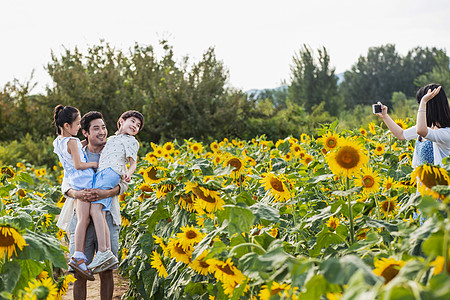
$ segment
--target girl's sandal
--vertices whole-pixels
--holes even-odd
[[[79,265],[85,263],[87,267],[87,262],[83,259],[77,259],[73,257],[72,257],[69,263],[69,266],[73,268],[76,273],[80,275],[83,278],[87,280],[94,281],[95,279],[90,269],[83,270]]]

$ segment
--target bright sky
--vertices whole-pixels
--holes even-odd
[[[349,69],[361,55],[366,55],[369,47],[393,43],[400,54],[404,55],[415,46],[436,47],[450,51],[450,1],[446,0],[274,0],[229,0],[225,1],[203,0],[130,0],[126,1],[82,0],[73,1],[63,0],[1,0],[0,5],[1,16],[0,21],[0,88],[15,78],[23,82],[30,77],[31,71],[35,70],[34,81],[39,84],[33,92],[42,92],[51,81],[44,68],[51,58],[51,49],[59,56],[65,47],[71,49],[77,46],[83,51],[103,39],[115,47],[127,51],[137,42],[141,45],[157,45],[162,38],[169,40],[177,59],[187,55],[197,61],[210,46],[215,47],[217,57],[224,62],[230,72],[230,86],[243,90],[273,88],[281,85],[282,80],[289,80],[292,57],[305,43],[315,49],[325,46],[331,58],[331,63],[339,74]]]

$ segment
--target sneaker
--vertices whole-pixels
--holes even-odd
[[[92,269],[92,273],[94,274],[103,272],[112,268],[119,264],[119,262],[117,258],[113,255],[113,257],[104,263],[95,268]]]
[[[111,259],[111,258],[115,257],[113,253],[109,249],[104,252],[102,252],[98,251],[95,256],[91,263],[87,266],[89,270],[90,269],[94,269],[105,263]]]

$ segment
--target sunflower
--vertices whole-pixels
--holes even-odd
[[[203,151],[203,147],[202,144],[198,143],[193,143],[190,147],[191,150],[194,154],[198,154],[202,152]]]
[[[300,154],[300,153],[302,150],[301,146],[299,144],[295,143],[296,144],[292,144],[290,148],[291,152],[295,155],[294,156],[298,157]]]
[[[318,142],[328,151],[334,150],[339,144],[339,135],[333,132],[327,132],[327,134],[326,135],[322,135],[322,137],[318,139]]]
[[[362,169],[360,181],[359,179],[358,184],[358,185],[363,187],[363,193],[366,194],[374,193],[378,192],[378,191],[380,187],[380,178],[377,172],[372,170],[374,169],[369,167],[365,167]]]
[[[48,272],[44,270],[45,271],[43,271],[39,274],[38,275],[36,278],[36,280],[42,280],[48,278],[49,276]]]
[[[309,154],[305,154],[302,160],[302,163],[306,166],[313,161],[314,157],[313,156]]]
[[[369,123],[368,127],[370,132],[374,135],[376,134],[375,124],[372,122],[370,123]]]
[[[437,256],[435,260],[432,263],[431,261],[431,266],[434,266],[433,275],[436,275],[441,273],[444,271],[445,259],[443,256]],[[447,264],[447,274],[450,273],[450,261],[448,261]]]
[[[367,236],[367,234],[369,230],[368,228],[363,228],[359,230],[356,234],[357,241],[358,240],[365,240]]]
[[[63,237],[66,236],[66,232],[64,230],[60,229],[59,230],[56,234],[56,237],[60,240],[62,240]]]
[[[388,176],[387,178],[384,178],[383,183],[382,185],[384,189],[383,192],[385,192],[395,188],[398,188],[400,186],[399,183],[395,182],[393,178]]]
[[[187,194],[183,194],[179,195],[179,198],[178,203],[181,207],[189,212],[193,212],[195,210],[194,206],[196,199],[195,200],[195,195],[191,193]]]
[[[26,167],[23,163],[19,162],[16,164],[17,168],[21,169],[25,169]]]
[[[433,187],[437,185],[443,185],[447,186],[450,185],[450,178],[446,170],[438,166],[427,164],[423,164],[415,169],[411,174],[411,183],[416,183],[418,187],[419,192],[423,195],[429,195],[437,199],[441,197],[438,193],[432,190]]]
[[[260,178],[260,183],[264,184],[264,187],[266,191],[271,193],[271,195],[275,198],[275,202],[287,201],[287,200],[291,198],[291,195],[284,182],[287,182],[283,175],[278,176],[278,177],[271,173],[266,173],[262,174],[263,178],[261,180]]]
[[[205,259],[209,252],[208,250],[205,250],[198,256],[196,258],[190,265],[190,266],[193,270],[199,274],[204,275],[206,275],[210,272],[208,271],[210,266],[206,261],[206,259]]]
[[[326,156],[326,160],[331,170],[334,174],[343,176],[350,177],[354,174],[359,172],[363,165],[368,162],[368,157],[364,154],[360,145],[355,142],[348,139],[339,139],[339,148],[335,151],[331,152]]]
[[[403,163],[401,164],[410,164],[411,159],[409,154],[405,152],[405,153],[400,154],[398,157],[399,161]],[[406,157],[406,161],[405,159]]]
[[[377,143],[374,150],[374,154],[379,156],[384,154],[385,150],[385,146],[383,144],[379,143]]]
[[[206,235],[207,234],[201,233],[199,229],[195,228],[192,225],[190,226],[181,227],[182,232],[177,234],[176,237],[179,242],[185,251],[186,250],[191,249],[194,245],[200,242]]]
[[[176,186],[173,184],[168,183],[166,184],[160,184],[157,189],[156,196],[157,198],[161,198],[165,196],[169,193],[173,191],[174,190]]]
[[[52,221],[52,215],[48,214],[44,214],[42,217],[41,222],[40,220],[41,225],[45,227],[49,227],[51,225]]]
[[[302,143],[309,143],[311,139],[310,136],[305,133],[303,133],[302,135],[301,133],[300,139]]]
[[[24,189],[19,189],[18,192],[17,191],[19,197],[21,198],[25,197],[27,193],[26,192]]]
[[[121,225],[124,227],[128,227],[130,223],[130,221],[126,218],[123,216],[121,216]]]
[[[163,251],[163,252],[165,256],[169,256],[170,254],[169,249],[165,242],[163,238],[159,237],[154,234],[153,233],[153,237],[155,241],[155,243],[159,245]]]
[[[68,289],[69,283],[77,281],[76,280],[71,274],[67,274],[69,275],[64,276],[64,278],[57,283],[58,292],[57,295],[57,299],[62,299],[62,298],[66,293]]]
[[[386,284],[392,280],[399,272],[400,268],[404,266],[405,262],[401,260],[399,261],[393,258],[380,258],[382,259],[376,261],[374,264],[375,268],[373,271],[373,273],[384,278],[385,280],[385,284]]]
[[[283,157],[283,158],[285,161],[289,161],[292,160],[293,156],[289,151],[288,153],[286,153]]]
[[[171,154],[175,151],[175,147],[173,143],[171,142],[167,142],[163,145],[163,149],[165,153]]]
[[[198,198],[198,199],[195,203],[194,207],[198,206],[200,208],[204,210],[209,213],[219,210],[223,209],[224,201],[220,196],[218,191],[215,191],[199,185],[198,183],[187,182],[185,188],[185,192],[187,193],[191,192],[195,194]]]
[[[251,166],[256,166],[257,162],[256,164],[255,158],[254,160],[253,158],[249,156],[245,156],[244,160]]]
[[[141,196],[144,198],[148,198],[152,196],[149,194],[153,192],[153,188],[149,185],[146,183],[144,182],[137,186],[137,189],[141,190],[142,192]]]
[[[225,262],[221,261],[216,261],[214,268],[214,274],[217,280],[219,280],[224,283],[234,284],[235,283],[239,284],[242,283],[245,278],[241,271],[236,268],[231,260],[231,258],[228,258]]]
[[[332,215],[326,223],[328,227],[334,229],[332,230],[336,230],[336,229],[340,222],[339,218],[337,218],[333,216]]]
[[[274,281],[271,285],[270,288],[267,284],[262,286],[260,291],[259,296],[261,300],[267,300],[271,299],[272,296],[277,295],[284,298],[283,296],[289,298],[289,294],[288,291],[291,290],[291,286],[286,284],[280,284]]]
[[[166,278],[168,275],[167,271],[161,258],[161,257],[157,251],[156,250],[152,252],[151,259],[151,267],[157,270],[159,277]]]
[[[170,240],[168,244],[168,249],[170,250],[170,254],[172,258],[175,258],[176,262],[180,262],[180,261],[186,264],[188,264],[191,262],[192,248],[185,249],[178,239],[170,239]]]
[[[245,170],[245,161],[237,157],[232,157],[230,158],[225,160],[223,164],[224,167],[231,166],[233,167],[233,175],[237,177],[239,175]]]
[[[129,249],[127,248],[122,248],[121,251],[121,259],[122,261],[126,259],[128,255],[129,251]]]
[[[367,130],[361,127],[359,130],[360,134],[366,137],[367,135]]]
[[[17,248],[21,251],[26,244],[25,240],[16,229],[6,225],[0,225],[0,260],[4,257],[9,260],[13,254],[17,255]]]
[[[23,300],[46,299],[57,299],[58,290],[51,277],[41,280],[34,280],[28,283],[28,287],[25,287],[24,289],[26,293],[23,297]]]
[[[274,227],[272,228],[267,231],[269,235],[270,234],[272,237],[276,238],[278,234],[278,229]]]
[[[400,119],[395,119],[394,122],[404,130],[407,129],[407,125],[404,120]]]
[[[402,150],[402,147],[398,146],[398,143],[396,142],[393,143],[391,147],[393,151],[397,151]]]
[[[1,170],[1,174],[3,174],[11,178],[13,178],[15,175],[15,173],[11,167],[2,167]]]
[[[220,149],[219,144],[215,141],[210,144],[210,148],[212,152],[216,152]]]
[[[144,159],[149,162],[149,163],[154,165],[155,163],[156,165],[158,157],[156,156],[154,152],[151,152],[147,153]]]
[[[381,202],[380,205],[381,212],[386,216],[390,214],[393,215],[396,211],[398,209],[398,205],[397,200],[396,202],[397,197],[392,197],[394,198],[387,199]]]
[[[161,178],[157,176],[157,172],[162,169],[157,167],[151,166],[143,171],[143,176],[145,183],[150,184],[157,183],[163,180],[162,176]]]

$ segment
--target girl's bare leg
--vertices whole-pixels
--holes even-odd
[[[78,200],[77,199],[76,204],[77,223],[75,231],[75,251],[79,251],[84,253],[85,243],[86,231],[90,221],[89,217],[90,213],[91,204],[92,203]]]
[[[98,242],[98,251],[103,252],[107,250],[108,246],[110,247],[109,229],[107,225],[105,217],[105,212],[101,210],[103,209],[103,205],[101,204],[92,203],[91,205],[90,214],[93,220]]]

